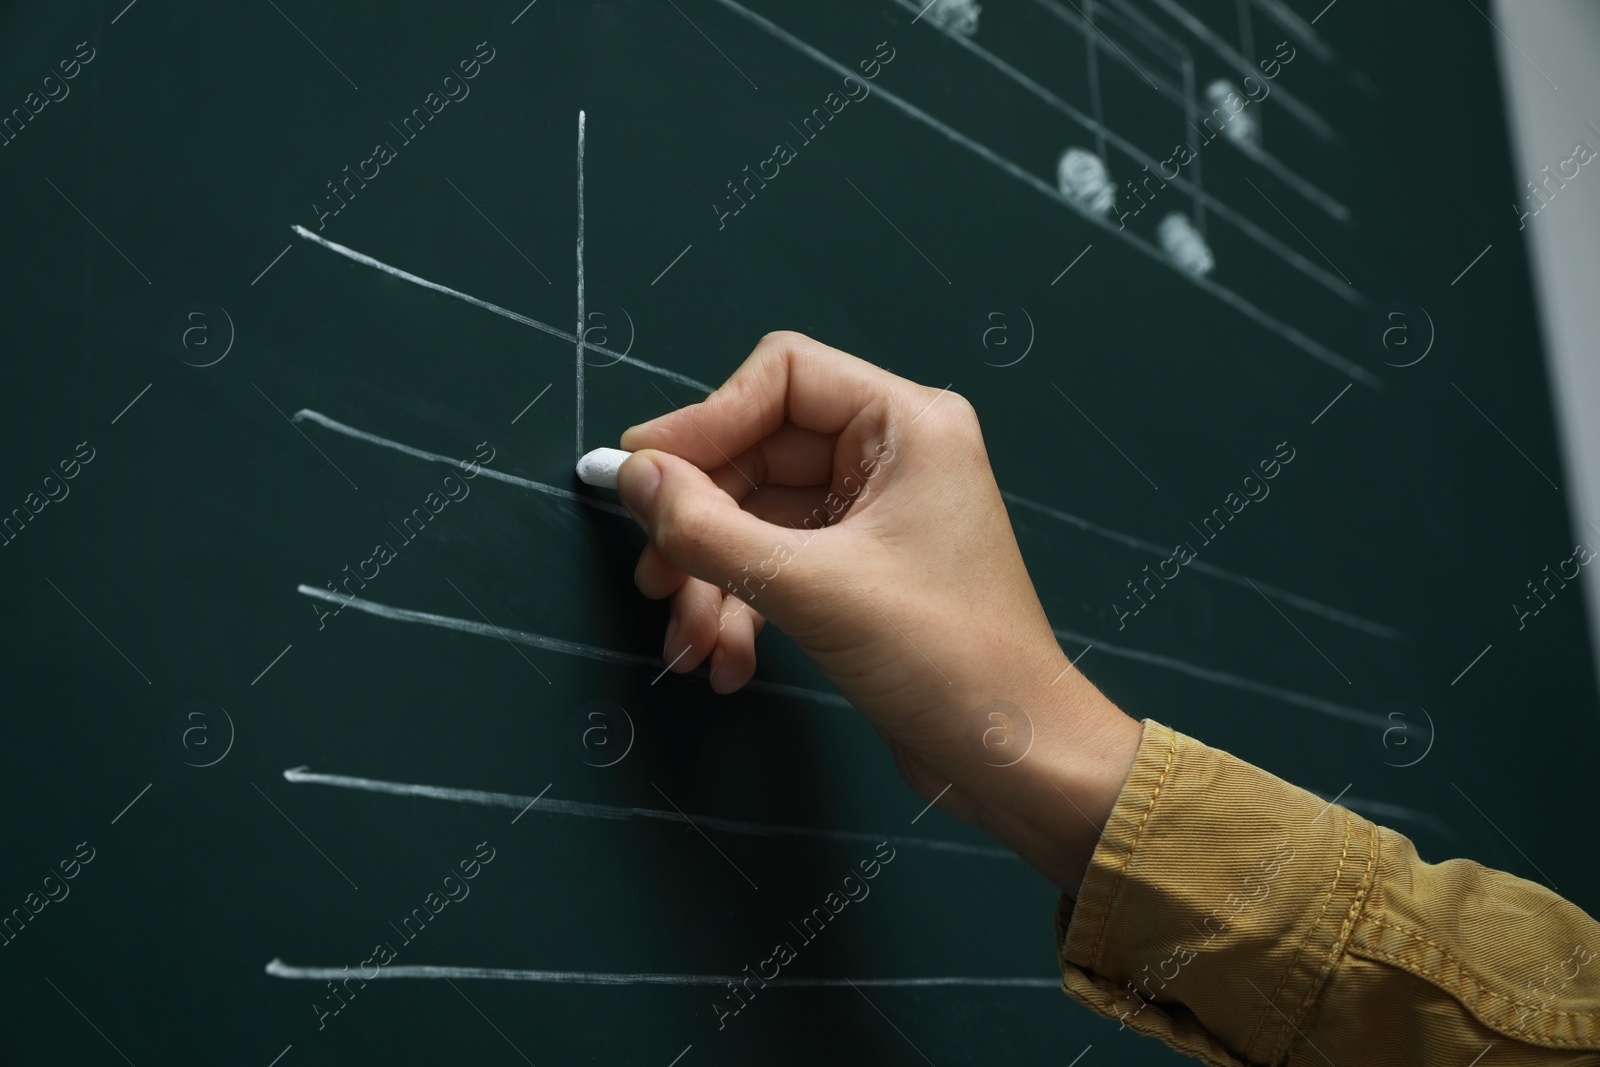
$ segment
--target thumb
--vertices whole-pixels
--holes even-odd
[[[649,449],[636,452],[619,468],[617,486],[620,499],[644,529],[664,559],[685,573],[752,600],[756,589],[765,589],[768,583],[756,574],[765,568],[767,578],[775,577],[773,554],[788,555],[779,543],[780,529],[748,513],[698,466],[670,453]]]

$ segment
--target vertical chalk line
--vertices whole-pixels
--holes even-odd
[[[1238,294],[1216,282],[1177,268],[1156,245],[1120,230],[1107,219],[1064,197],[1057,189],[1026,169],[883,87],[877,87],[873,94],[904,115],[938,132],[948,140],[971,153],[1157,263],[1173,271],[1181,279],[1213,297],[1311,357],[1376,391],[1386,388],[1382,379],[1292,326],[1261,310]],[[842,64],[736,0],[714,1],[821,65],[841,75],[855,76],[854,69]]]
[[[297,235],[361,265],[470,304],[569,342],[579,339],[564,330],[421,277],[324,238],[298,225],[291,228]],[[1392,640],[1403,639],[1399,631],[1264,583],[1262,587],[1300,607],[1360,630]],[[1002,494],[1009,502],[1024,505],[1083,530],[1141,549],[1165,555],[1168,551],[1150,542],[1099,526],[1077,517],[1007,492]],[[587,349],[708,394],[713,391],[712,385],[597,344],[585,344]],[[328,428],[426,458],[455,464],[456,460],[429,454],[348,427],[310,411],[301,411],[295,418],[309,417]],[[626,516],[624,508],[485,468],[483,472],[493,478],[577,501]],[[1192,568],[1242,586],[1244,578],[1231,572],[1196,559]],[[795,46],[812,58],[831,66],[833,62],[800,42]],[[787,34],[756,15],[750,17],[792,43]],[[942,125],[913,109],[907,112],[922,121],[930,121],[943,132]],[[743,12],[731,0],[718,0]],[[1055,198],[1054,190],[1040,189]],[[960,135],[950,132],[960,144]]]
[[[1138,550],[1161,556],[1168,555],[1167,550],[1153,542],[1104,527],[1077,516],[1002,490],[1002,497],[1009,503],[1026,507],[1080,530]],[[293,416],[294,422],[309,421],[331,431],[423,460],[460,466],[465,462],[456,458],[407,445],[348,425],[310,409],[299,409]],[[1329,606],[1260,580],[1258,586],[1296,607],[1369,634],[1391,640],[1403,640],[1399,631]],[[489,478],[625,517],[629,514],[618,504],[481,466],[478,473]],[[1195,559],[1189,567],[1243,588],[1250,583],[1251,578]]]
[[[296,235],[361,265],[375,269],[405,281],[464,302],[517,322],[564,341],[572,342],[581,338],[582,334],[576,336],[561,328],[523,315],[468,294],[439,284],[383,262],[365,254],[322,237],[297,224],[290,228]],[[587,348],[612,359],[707,393],[713,391],[710,385],[674,371],[648,363],[598,344],[585,344]]]
[[[1048,105],[1095,135],[1104,159],[1104,142],[1117,147],[1145,166],[1157,168],[1157,160],[1113,130],[1080,111],[1020,71],[970,39],[959,35],[947,35],[950,41],[982,60]],[[1348,301],[1363,304],[1364,298],[1346,291],[1344,286],[1330,282],[1328,276],[1308,260],[1298,255],[1234,210],[1204,191],[1199,181],[1199,157],[1190,167],[1196,175],[1193,184],[1181,174],[1164,179],[1193,196],[1202,207],[1210,206],[1257,242],[1271,250]],[[1338,221],[1349,223],[1349,209],[1264,151],[1252,145],[1228,142]],[[1193,94],[1185,92],[1186,113],[1193,117]],[[896,0],[904,8],[913,0]]]
[[[576,251],[576,303],[577,307],[575,383],[576,397],[576,442],[575,459],[581,459],[585,451],[584,442],[585,290],[584,263],[585,222],[584,187],[585,112],[580,110],[578,114],[577,141],[577,222]]]

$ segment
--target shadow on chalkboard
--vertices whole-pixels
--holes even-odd
[[[647,695],[637,714],[634,756],[619,763],[628,794],[647,797],[644,806],[679,809],[688,814],[826,828],[837,805],[825,789],[831,766],[814,716],[825,712],[797,700],[748,692],[725,696],[713,693],[705,676],[664,674],[641,689]],[[697,956],[678,970],[741,977],[772,957],[778,942],[790,944],[799,956],[783,977],[873,977],[869,963],[848,936],[821,936],[811,948],[794,928],[869,851],[799,836],[736,840],[714,830],[701,842],[698,832],[684,831],[682,848],[723,851],[728,879],[753,883],[747,906],[708,914],[702,862],[683,862],[649,872],[662,915],[679,916],[690,925],[714,921],[717,941],[728,949]],[[627,579],[626,595],[595,597],[590,606],[602,632],[634,636],[627,648],[661,640],[668,617],[667,605],[645,602]],[[750,1035],[809,1032],[816,1026],[815,997],[782,990],[760,991],[759,979],[749,981],[748,1006],[765,1018]],[[851,1021],[837,1028],[854,1035],[853,1049],[859,1053],[863,1034],[876,1034],[883,1026],[872,1004],[844,989],[836,1005]],[[618,584],[615,559],[600,550],[585,554],[585,580],[598,590]],[[719,1019],[718,1005],[731,1013],[742,1004],[731,988],[706,988],[706,1024]],[[606,515],[585,512],[582,517],[594,546],[615,541],[615,523]],[[871,1062],[895,1062],[905,1047],[879,1033]],[[768,1062],[782,1062],[783,1049],[763,1049]],[[728,759],[730,737],[738,758]],[[779,636],[769,626],[767,643]]]

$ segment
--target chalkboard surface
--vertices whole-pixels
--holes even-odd
[[[768,329],[796,329],[975,402],[1028,564],[1064,646],[1121,706],[1201,737],[1411,835],[1430,860],[1465,855],[1548,884],[1593,911],[1600,871],[1563,826],[1590,805],[1597,704],[1575,573],[1600,531],[1566,512],[1487,22],[1471,5],[1263,0],[990,0],[986,3],[527,0],[328,8],[295,0],[116,0],[106,5],[11,5],[0,17],[0,263],[6,296],[0,461],[6,719],[0,1059],[8,1063],[1068,1063],[1176,1063],[1172,1054],[1076,1007],[1056,989],[1051,886],[970,827],[923,808],[870,730],[778,632],[763,634],[758,684],[732,698],[662,670],[663,611],[630,584],[642,536],[608,496],[573,482],[574,456],[714,387]],[[728,983],[770,968],[782,943],[781,980],[753,994]]]

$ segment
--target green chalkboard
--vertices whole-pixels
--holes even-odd
[[[662,610],[631,587],[641,535],[607,496],[573,481],[575,455],[722,382],[764,331],[794,328],[976,403],[1026,559],[1064,646],[1113,698],[1411,834],[1428,859],[1465,855],[1546,883],[1593,909],[1600,873],[1548,813],[1585,810],[1597,706],[1573,546],[1596,532],[1567,514],[1495,73],[1492,26],[1470,6],[1281,0],[870,0],[615,0],[318,6],[295,0],[9,5],[0,16],[0,268],[6,300],[0,422],[0,585],[5,594],[0,1061],[11,1063],[986,1063],[1175,1062],[1174,1055],[1074,1006],[1056,988],[1051,887],[972,828],[923,808],[870,730],[778,632],[763,634],[757,685],[720,698],[698,677],[661,676]],[[726,983],[768,963],[784,942],[783,981],[746,997]],[[866,869],[842,910],[816,909]]]

